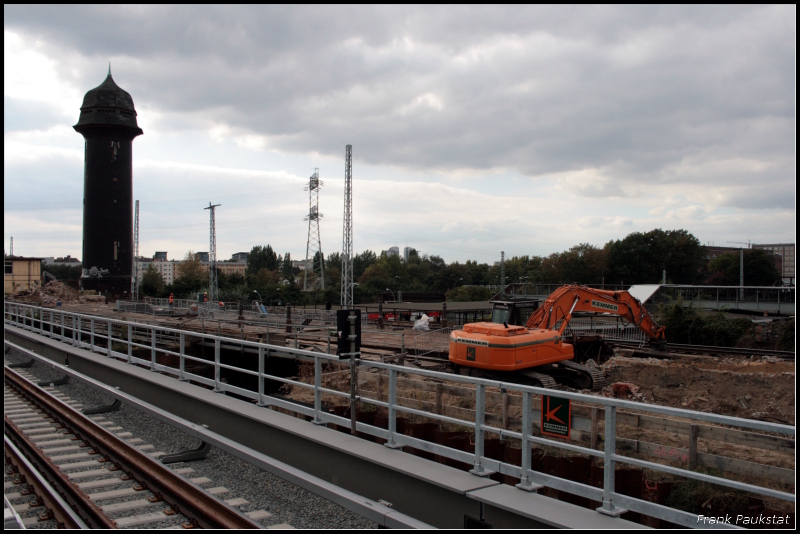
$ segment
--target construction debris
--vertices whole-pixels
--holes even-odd
[[[639,387],[633,384],[629,383],[617,382],[612,385],[612,390],[615,397],[620,398],[626,398],[631,397],[639,392]]]
[[[14,300],[40,303],[46,306],[55,306],[59,303],[66,304],[93,303],[105,303],[106,296],[91,294],[82,294],[77,290],[59,281],[55,280],[45,284],[41,287],[33,290],[26,289],[13,294]]]

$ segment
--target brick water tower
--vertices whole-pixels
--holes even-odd
[[[136,113],[131,96],[114,82],[109,68],[108,76],[102,84],[86,93],[78,122],[73,128],[85,137],[84,195],[83,218],[83,272],[81,278],[81,288],[88,290],[96,290],[115,298],[125,298],[131,289],[133,237],[132,140],[144,132],[137,126]]]

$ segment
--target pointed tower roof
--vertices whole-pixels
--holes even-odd
[[[131,95],[118,86],[112,78],[109,64],[109,69],[107,77],[103,83],[87,92],[84,98],[79,120],[74,127],[78,132],[80,127],[94,125],[120,126],[138,130],[138,134],[143,133],[138,126],[136,119],[137,115]]]

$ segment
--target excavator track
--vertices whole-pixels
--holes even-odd
[[[575,361],[566,360],[558,363],[562,366],[576,371],[580,373],[585,373],[589,375],[592,381],[592,385],[590,389],[593,391],[600,391],[606,386],[606,378],[602,371],[596,367],[592,367],[574,362]]]
[[[533,385],[546,388],[551,389],[557,388],[558,384],[554,378],[548,375],[542,373],[538,373],[531,370],[526,370],[519,373],[529,379],[540,382],[537,384],[533,384]]]
[[[601,391],[606,383],[605,377],[599,369],[580,364],[570,360],[566,360],[557,363],[536,368],[536,370],[548,375],[559,384],[576,389],[582,390]]]
[[[472,376],[507,382],[511,382],[523,385],[528,385],[552,389],[557,389],[558,385],[557,381],[549,375],[537,372],[531,369],[510,373],[501,373],[466,367],[464,366],[455,366],[454,373],[468,376]]]

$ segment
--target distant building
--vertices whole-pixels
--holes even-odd
[[[143,275],[150,265],[161,275],[162,279],[166,285],[172,284],[181,277],[180,268],[181,261],[166,261],[143,259],[138,260],[138,283],[142,282]],[[234,262],[217,262],[217,268],[219,273],[223,273],[227,275],[238,274],[244,277],[247,264],[243,261],[238,261]],[[201,267],[207,274],[210,262],[206,261],[201,261]]]
[[[249,252],[239,252],[232,255],[232,260],[235,261],[247,261],[249,254]]]
[[[137,278],[138,283],[141,283],[144,274],[148,269],[150,265],[160,274],[165,284],[172,284],[179,276],[179,262],[173,261],[168,261],[155,259],[151,260],[147,259],[137,260]]]
[[[154,255],[153,259],[157,261],[168,261],[167,258],[167,254],[169,253],[165,252],[167,251],[161,252],[156,251]]]
[[[23,290],[30,290],[37,289],[41,284],[41,267],[43,258],[37,257],[29,257],[7,256],[4,259],[4,294],[9,294]]]
[[[780,267],[781,275],[784,283],[789,284],[794,284],[795,276],[795,270],[796,250],[795,243],[789,244],[752,244],[752,248],[764,250],[781,257]]]
[[[45,266],[75,266],[80,267],[82,264],[80,260],[67,255],[66,257],[54,258],[56,257],[46,257],[41,260]]]
[[[387,255],[389,257],[393,257],[391,256],[399,257],[399,247],[395,246],[388,248]]]
[[[195,254],[195,259],[196,259],[202,262],[208,262],[210,261],[209,256],[209,252],[198,252],[196,253]]]
[[[238,274],[244,277],[247,265],[246,261],[237,261],[235,262],[217,262],[217,273],[223,273],[227,275]],[[208,269],[208,264],[206,263],[202,265],[207,272]]]
[[[404,254],[403,252],[404,261],[407,263],[409,259],[410,253],[412,249],[412,248],[407,246],[405,247],[404,248]]]

